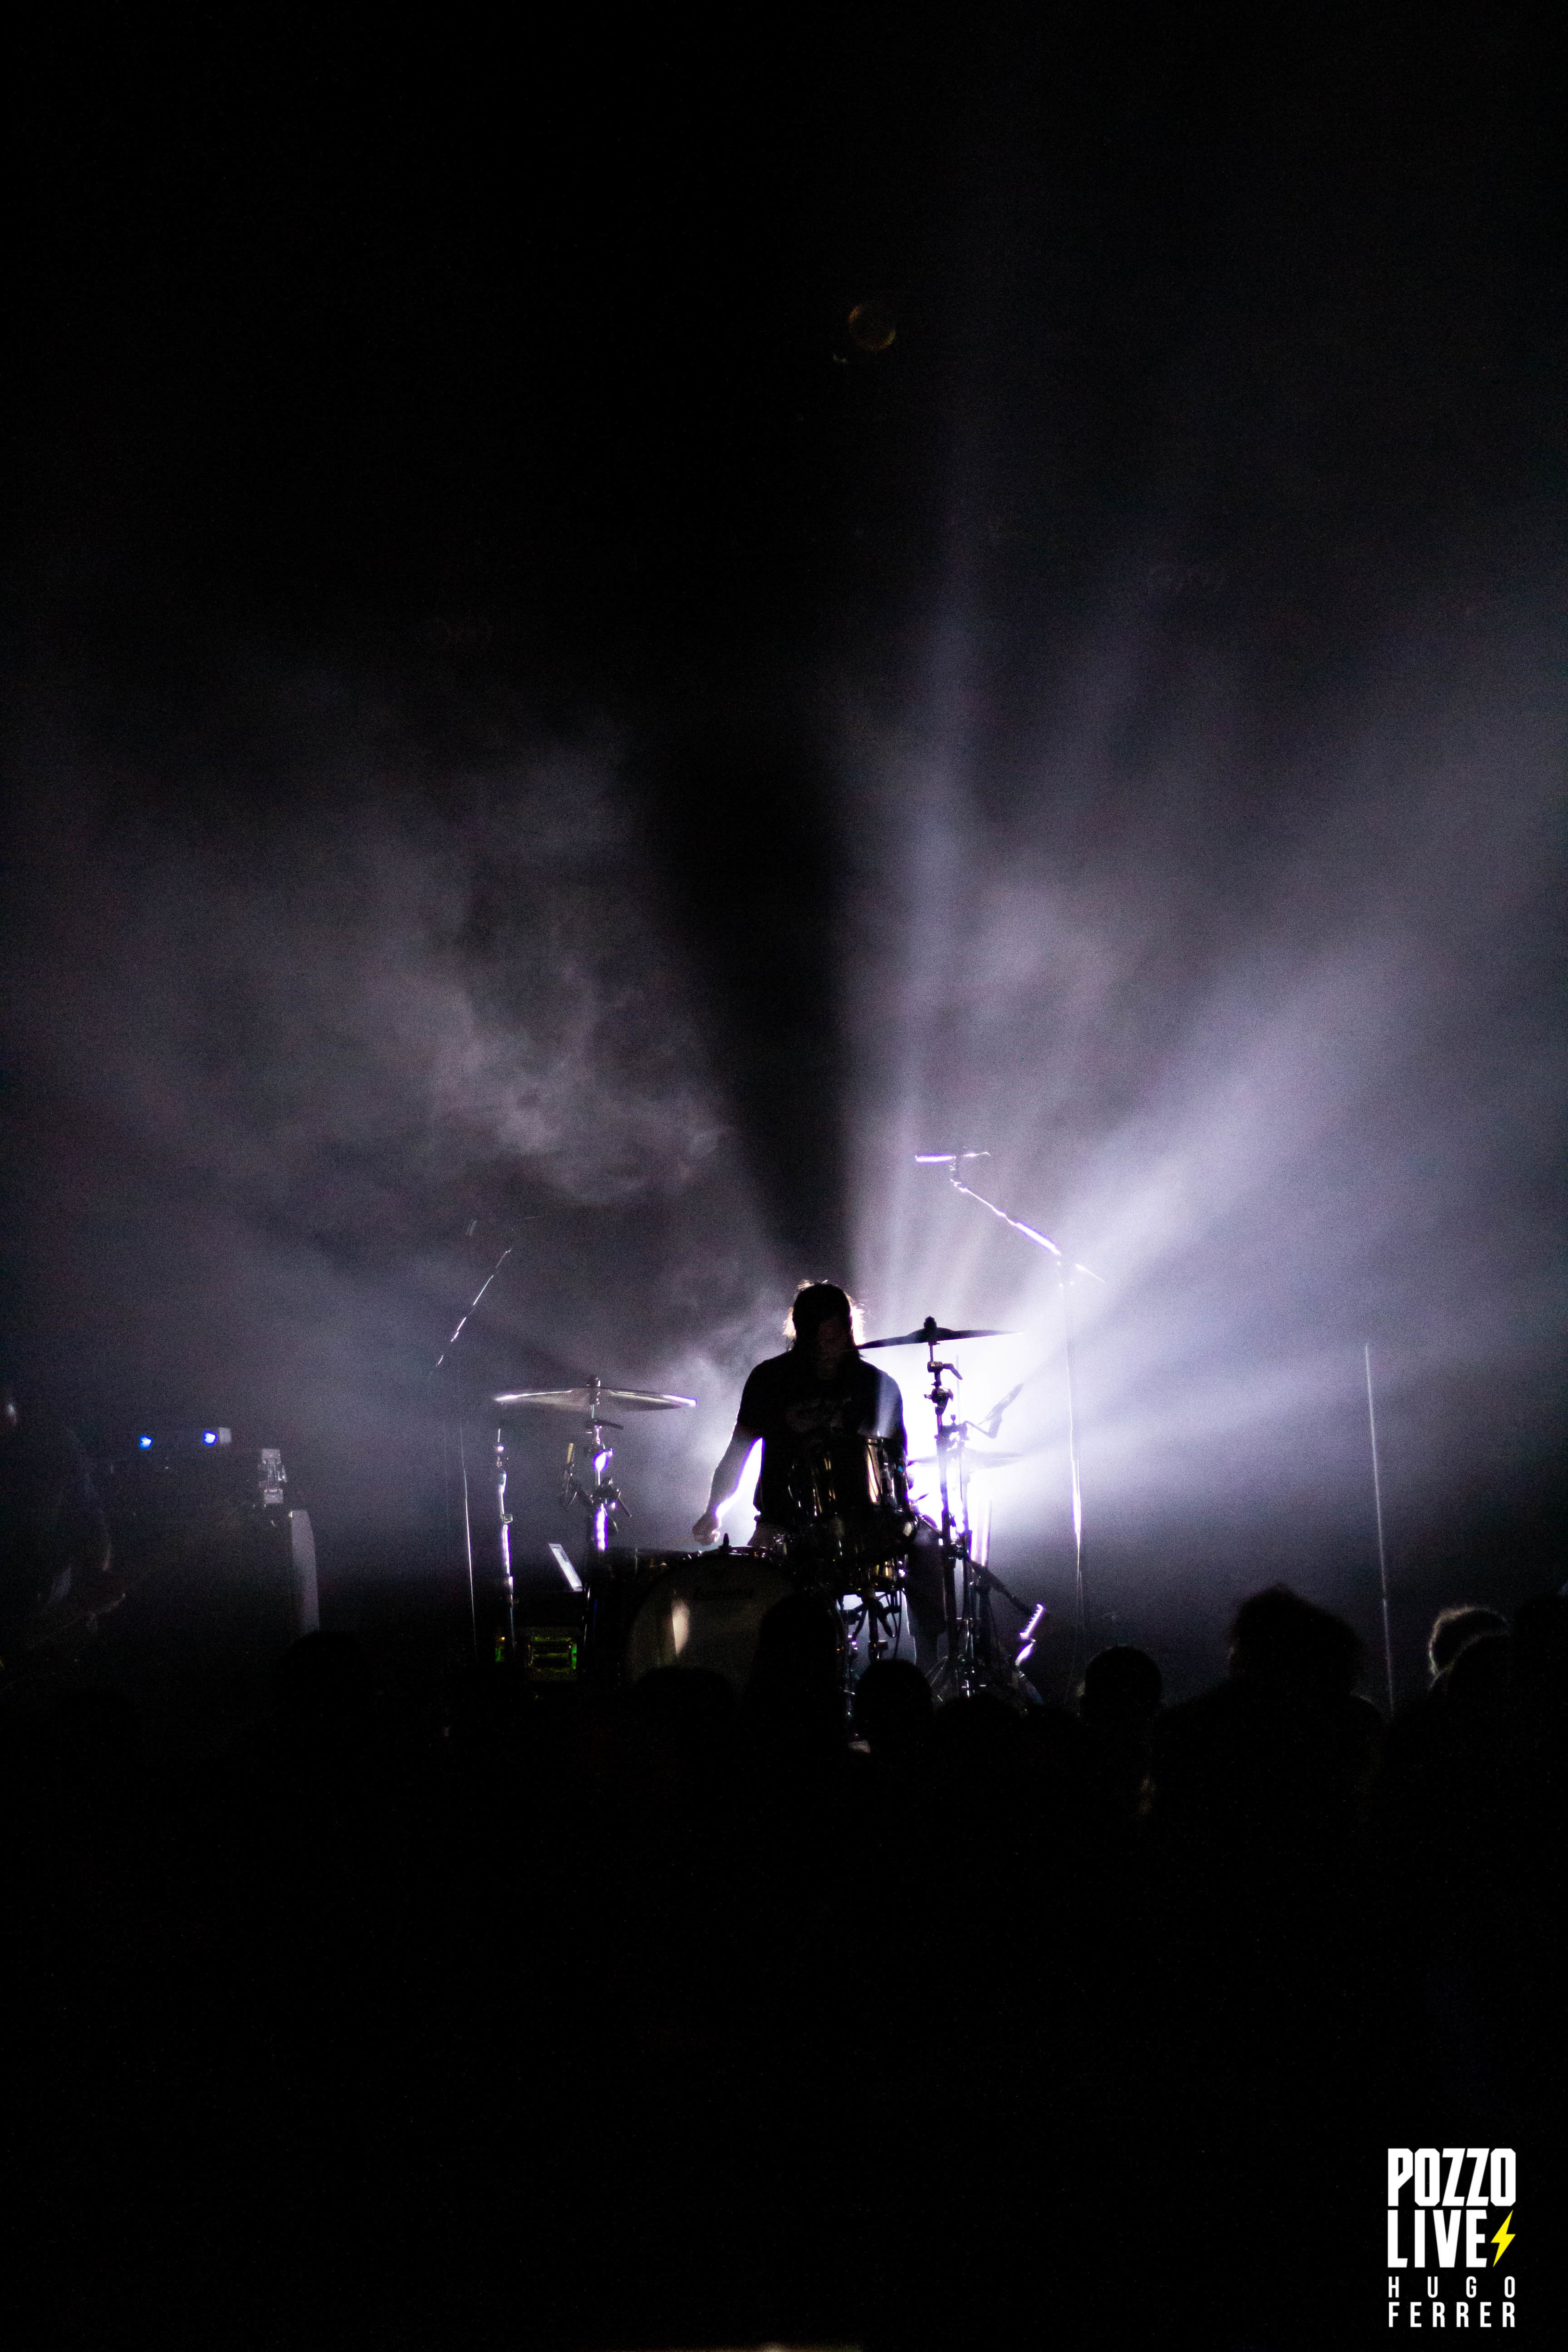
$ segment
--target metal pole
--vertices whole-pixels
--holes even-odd
[[[466,1461],[466,1435],[464,1423],[459,1423],[458,1430],[466,1565],[470,1605],[471,1633],[473,1654],[477,1661],[479,1653],[471,1527],[468,1474]]]
[[[1363,1352],[1373,1484],[1375,1517],[1389,1709],[1392,1717],[1394,1706],[1394,1670],[1384,1522],[1381,1497],[1381,1485],[1370,1350],[1370,1341],[1363,1344]]]
[[[968,1655],[970,1609],[968,1533],[961,1440],[945,1417],[954,1395],[944,1387],[942,1373],[950,1368],[939,1362],[935,1354],[936,1339],[928,1341],[928,1365],[932,1385],[927,1393],[934,1410],[936,1454],[941,1503],[941,1544],[944,1611],[949,1642],[947,1661],[941,1672],[960,1696],[968,1696],[972,1684],[972,1658]],[[961,1469],[960,1517],[955,1520],[950,1480],[950,1455],[958,1446]],[[963,1570],[958,1594],[953,1584],[955,1565]]]
[[[1067,1269],[1059,1255],[1057,1262],[1063,1309],[1068,1432],[1075,1558],[1075,1621],[1073,1641],[1069,1657],[1068,1699],[1070,1704],[1080,1649],[1083,1666],[1087,1666],[1087,1628],[1083,1576],[1083,1518],[1080,1474],[1076,1441],[1076,1407],[1072,1324]]]
[[[509,1244],[498,1258],[490,1273],[476,1293],[464,1314],[459,1319],[440,1355],[436,1360],[435,1370],[440,1369],[448,1352],[454,1348],[467,1323],[509,1256],[512,1254],[513,1244]]]
[[[458,1432],[463,1507],[465,1557],[470,1607],[471,1642],[476,1661],[479,1654],[471,1523],[466,1454],[465,1425],[459,1420]],[[468,1322],[510,1255],[515,1244],[510,1244],[504,1248],[456,1325],[432,1370],[431,1380],[439,1371],[458,1340]],[[509,1592],[510,1584],[510,1559],[507,1555],[506,1528],[503,1522],[501,1536],[503,1561]],[[504,1476],[501,1483],[502,1510],[504,1515]],[[500,1456],[500,1434],[498,1430],[497,1450]]]

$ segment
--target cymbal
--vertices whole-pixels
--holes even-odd
[[[992,1336],[1012,1336],[1007,1331],[994,1329],[954,1329],[936,1324],[934,1319],[928,1318],[922,1328],[905,1334],[858,1342],[861,1349],[904,1346],[927,1346]]]
[[[972,1468],[989,1468],[1011,1465],[1034,1457],[1028,1453],[1016,1450],[986,1451],[969,1446],[966,1450],[968,1465]],[[935,1466],[938,1457],[934,1454],[910,1458],[910,1467]]]
[[[496,1392],[491,1401],[499,1406],[530,1406],[585,1414],[598,1406],[609,1405],[621,1411],[647,1412],[694,1407],[697,1400],[674,1394],[625,1391],[600,1384],[582,1385],[561,1390]]]

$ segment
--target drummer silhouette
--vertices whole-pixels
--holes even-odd
[[[854,1335],[855,1303],[839,1285],[817,1281],[802,1286],[795,1297],[787,1328],[794,1343],[786,1352],[754,1366],[744,1384],[733,1435],[713,1475],[707,1508],[692,1528],[694,1540],[706,1546],[719,1539],[718,1513],[737,1493],[747,1459],[760,1440],[763,1453],[753,1500],[758,1520],[752,1541],[761,1547],[786,1541],[805,1524],[797,1470],[812,1454],[878,1440],[887,1463],[901,1467],[907,1459],[902,1400],[895,1381],[861,1357]],[[910,1568],[909,1594],[918,1662],[928,1668],[936,1663],[936,1642],[943,1622],[940,1574],[927,1576],[923,1560]]]

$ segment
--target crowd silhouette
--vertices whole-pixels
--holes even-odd
[[[1388,2139],[1545,2147],[1563,2093],[1552,1887],[1563,1852],[1568,1605],[1553,1595],[1438,1619],[1430,1691],[1389,1724],[1358,1691],[1359,1644],[1340,1619],[1278,1586],[1246,1601],[1215,1688],[1167,1708],[1155,1660],[1122,1646],[1094,1657],[1070,1709],[977,1696],[934,1710],[924,1676],[898,1660],[868,1670],[844,1725],[831,1621],[805,1598],[772,1612],[743,1696],[715,1675],[669,1668],[625,1689],[552,1689],[455,1659],[427,1685],[390,1683],[350,1634],[311,1634],[278,1664],[270,1723],[196,1763],[163,1755],[125,1698],[106,1687],[0,1716],[10,2292],[47,2318],[21,2341],[216,2345],[668,2346],[1204,2342],[1234,2348],[1354,2341],[1381,2320],[1383,2153]]]

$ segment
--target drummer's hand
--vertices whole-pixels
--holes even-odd
[[[695,1541],[701,1546],[710,1545],[719,1539],[720,1531],[718,1517],[710,1507],[693,1525],[692,1535]]]

